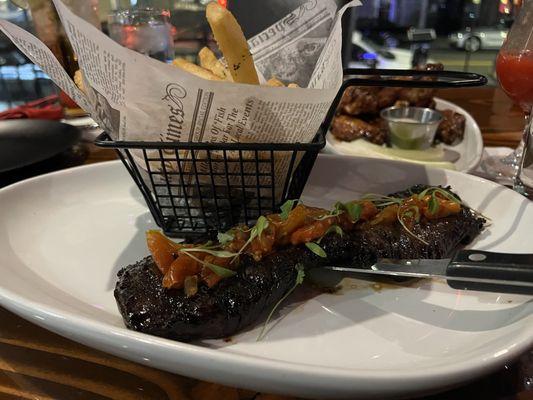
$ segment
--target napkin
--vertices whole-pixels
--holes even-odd
[[[25,104],[5,111],[0,113],[0,120],[15,119],[35,119],[58,120],[63,117],[63,108],[59,103],[59,95],[52,95]]]
[[[509,147],[484,147],[483,154],[481,160],[476,170],[472,171],[471,174],[490,180],[498,182],[502,184],[510,184],[512,183],[510,179],[496,177],[494,174],[490,173],[490,169],[491,159],[497,158],[502,159],[511,154],[515,150]]]

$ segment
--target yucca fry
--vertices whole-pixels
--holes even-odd
[[[297,84],[295,83],[291,83],[287,85],[287,87],[292,88],[299,88],[301,87]]]
[[[182,58],[177,58],[173,60],[173,65],[183,70],[193,74],[201,78],[209,80],[219,81],[224,80],[209,70],[188,61]]]
[[[278,87],[285,87],[285,84],[281,81],[275,77],[271,77],[266,83],[267,86]]]
[[[217,76],[224,80],[232,80],[231,76],[225,66],[218,60],[213,52],[207,47],[203,47],[198,54],[200,66],[210,71]]]
[[[227,62],[229,71],[232,77],[234,82],[253,84],[259,85],[259,81],[252,57],[249,50],[247,42],[240,26],[232,14],[225,8],[221,6],[216,2],[212,2],[207,5],[206,12],[206,17],[214,35],[215,39]]]

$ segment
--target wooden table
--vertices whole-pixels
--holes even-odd
[[[75,343],[36,326],[1,308],[0,310],[0,399],[150,399],[237,400],[241,399],[278,400],[283,397],[255,393],[192,380],[130,362]],[[520,110],[514,108],[500,90],[487,88],[440,91],[439,96],[457,103],[473,115],[481,127],[486,145],[516,146],[520,138],[523,121]],[[426,398],[433,400],[478,399],[533,399],[533,351],[528,351],[513,363],[506,365],[497,372],[459,388]],[[99,162],[115,158],[113,151],[99,149],[89,144],[82,144],[50,161],[8,174],[0,174],[0,186],[37,174],[78,164]]]
[[[481,129],[485,146],[499,146],[516,147],[520,140],[524,126],[524,118],[523,113],[519,107],[513,105],[503,91],[498,88],[483,88],[453,89],[440,90],[437,95],[438,96],[455,103],[463,108],[473,116]]]

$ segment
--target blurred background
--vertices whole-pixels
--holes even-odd
[[[343,59],[345,66],[355,67],[396,68],[406,69],[428,62],[440,62],[449,70],[461,70],[482,73],[488,77],[490,84],[495,85],[495,58],[523,0],[362,0],[363,5],[348,12],[343,21],[344,30]],[[212,45],[212,38],[204,14],[205,6],[210,0],[64,0],[75,12],[108,34],[110,17],[120,11],[150,7],[159,10],[167,10],[168,24],[171,40],[171,52],[177,57],[193,58],[204,45]],[[56,93],[57,89],[42,71],[31,63],[4,35],[0,33],[0,111],[22,103]],[[72,76],[76,68],[69,45],[62,36],[50,0],[0,0],[0,18],[8,20],[38,35],[57,56]],[[308,0],[218,0],[221,4],[232,10],[241,24],[247,37],[251,37]],[[251,23],[244,15],[261,16]]]

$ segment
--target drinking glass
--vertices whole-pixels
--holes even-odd
[[[153,8],[134,8],[136,9],[117,10],[108,17],[109,29],[109,34],[111,38],[123,46],[164,62],[171,62],[174,57],[174,47],[169,19],[170,15],[169,11]]]
[[[499,52],[496,62],[496,71],[500,85],[506,94],[523,109],[525,117],[525,127],[520,145],[509,158],[501,160],[501,169],[493,166],[493,170],[501,177],[505,175],[507,166],[507,175],[511,170],[514,174],[513,179],[513,188],[526,195],[533,195],[533,152],[531,148],[533,144],[531,137],[532,132],[531,125],[531,113],[533,105],[533,0],[525,0],[518,16],[514,22],[505,42]]]

